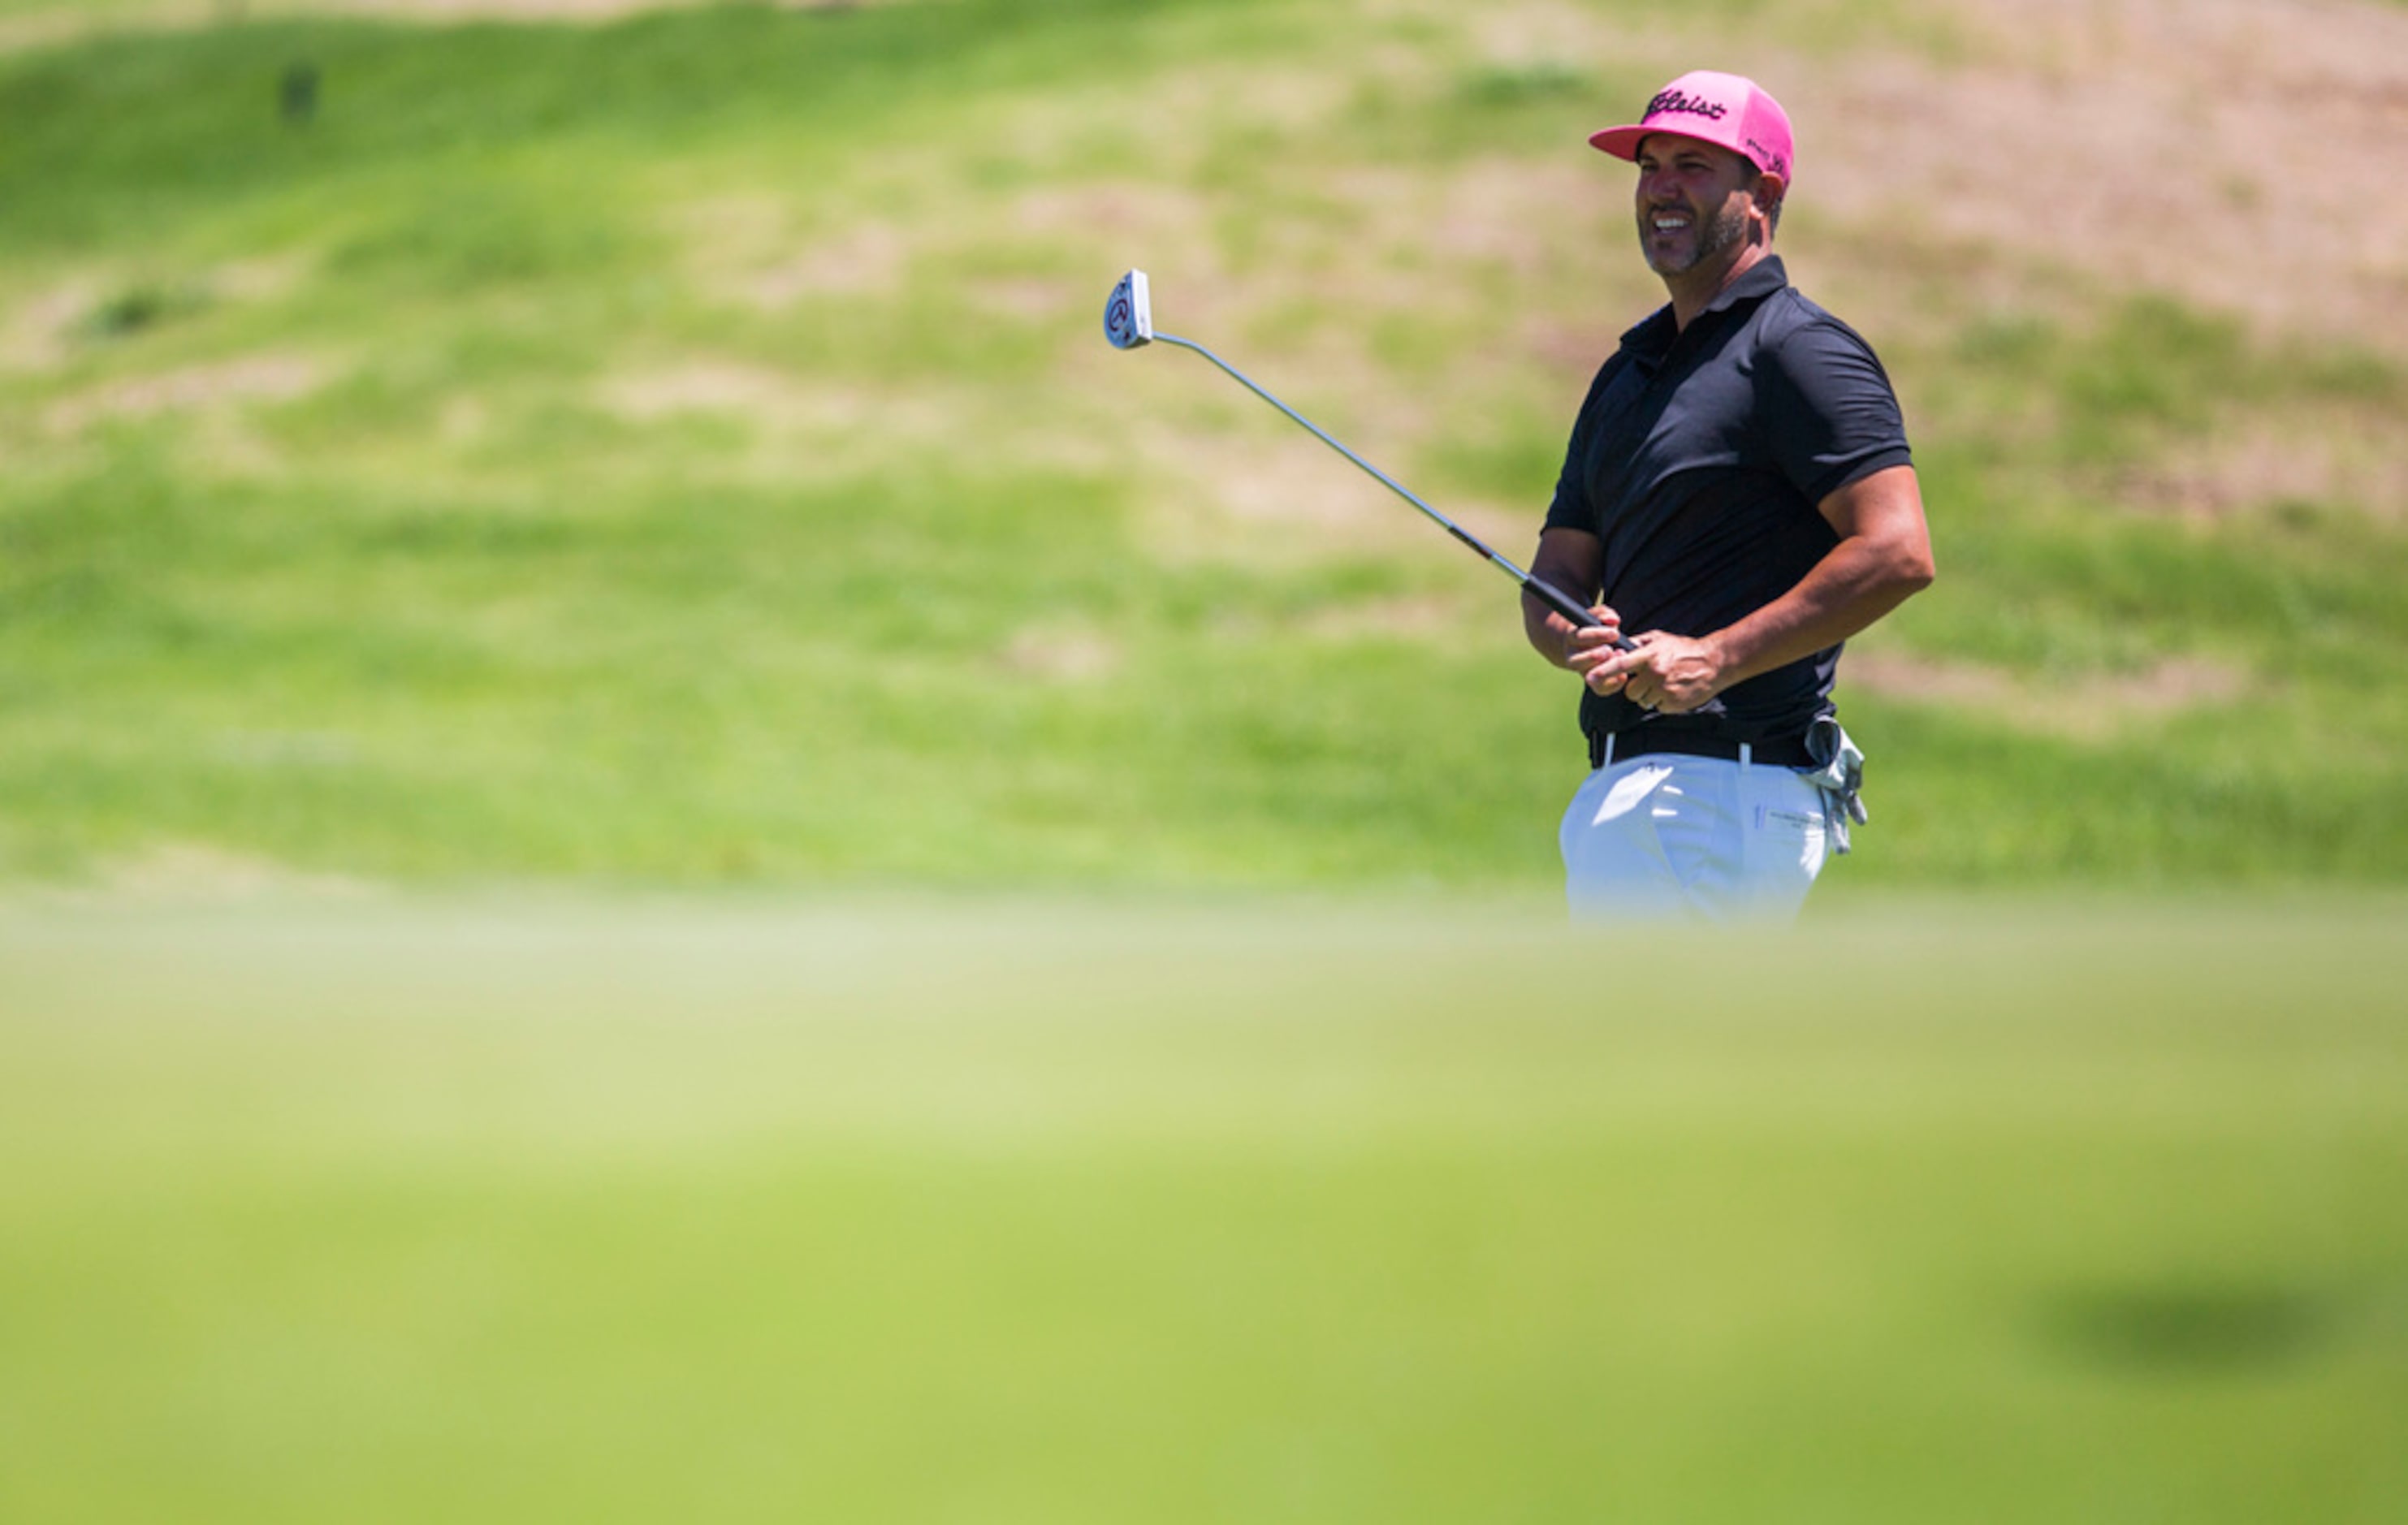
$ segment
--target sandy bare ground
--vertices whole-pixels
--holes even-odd
[[[1950,64],[1889,52],[1802,70],[1786,101],[1800,124],[1800,193],[1854,222],[1985,244],[2063,266],[2108,286],[2166,292],[2248,319],[2259,333],[2323,335],[2408,356],[2408,204],[2384,184],[2391,148],[2408,142],[2408,8],[2374,0],[1956,0],[1943,9],[1972,34],[1967,56]]]

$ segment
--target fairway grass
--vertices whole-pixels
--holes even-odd
[[[552,905],[439,904],[136,912],[21,901],[0,911],[0,1517],[14,1520],[937,1520],[2368,1521],[2408,1511],[2408,1035],[2397,903],[1857,906],[1794,937],[1573,936],[1541,905]]]

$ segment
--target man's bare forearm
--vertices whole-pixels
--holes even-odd
[[[1845,540],[1825,556],[1789,593],[1707,638],[1716,651],[1724,689],[1802,659],[1854,636],[1889,613],[1933,580],[1928,552],[1859,536]]]
[[[1788,593],[1704,639],[1714,653],[1718,691],[1830,648],[1869,627],[1933,581],[1934,569],[1918,482],[1911,466],[1887,468],[1831,493],[1816,506],[1840,540]]]

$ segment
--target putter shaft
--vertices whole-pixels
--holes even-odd
[[[1489,561],[1580,628],[1600,628],[1601,621],[1579,601],[1506,558],[1326,432],[1203,345],[1148,328],[1145,336],[1155,341],[1176,345],[1199,354],[1428,517],[1473,551]],[[1634,642],[1619,635],[1612,645],[1619,650],[1636,649]]]

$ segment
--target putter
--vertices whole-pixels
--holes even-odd
[[[1574,598],[1502,556],[1449,518],[1334,438],[1201,344],[1153,329],[1147,278],[1140,269],[1125,272],[1112,292],[1105,310],[1105,332],[1113,348],[1131,350],[1157,341],[1186,349],[1199,354],[1399,496],[1581,628],[1598,628],[1601,622]],[[1619,650],[1637,649],[1628,637],[1617,637],[1612,646]]]

